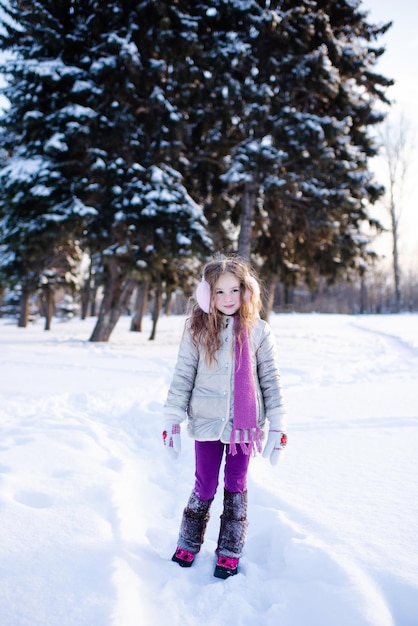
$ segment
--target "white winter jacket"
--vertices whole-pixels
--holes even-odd
[[[222,345],[215,355],[216,359],[209,367],[205,361],[203,348],[195,345],[192,340],[188,320],[186,323],[179,349],[178,357],[172,381],[164,408],[164,413],[167,423],[179,423],[188,420],[188,431],[192,438],[199,441],[209,441],[220,440],[224,443],[229,443],[232,429],[234,393],[234,330],[233,317],[224,315],[224,328],[221,332]],[[250,351],[257,398],[257,423],[263,430],[267,417],[271,428],[286,431],[285,410],[282,394],[275,342],[270,326],[259,318],[250,332]]]

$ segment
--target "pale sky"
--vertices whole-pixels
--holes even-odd
[[[387,48],[377,67],[385,77],[395,79],[395,85],[388,90],[387,94],[394,103],[390,115],[397,119],[401,113],[405,115],[411,131],[411,141],[415,146],[412,152],[406,180],[406,192],[404,196],[404,204],[400,221],[400,239],[403,268],[418,271],[418,203],[417,199],[418,187],[418,71],[417,67],[418,45],[418,2],[414,0],[363,0],[361,6],[362,10],[369,11],[368,21],[375,24],[385,23],[392,20],[393,25],[384,37],[379,41]],[[383,215],[378,216],[386,223],[387,218]]]
[[[362,7],[369,12],[369,22],[381,24],[392,20],[393,24],[387,33],[381,40],[386,47],[386,51],[381,59],[379,66],[385,75],[394,79],[396,83],[389,93],[409,115],[416,117],[418,90],[418,75],[416,59],[418,52],[418,3],[413,0],[400,0],[396,2],[387,0],[363,0]]]

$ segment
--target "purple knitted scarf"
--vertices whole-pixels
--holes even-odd
[[[237,339],[235,343],[234,393],[234,413],[233,426],[230,441],[230,452],[233,456],[237,453],[236,444],[236,433],[239,432],[239,442],[244,453],[248,455],[255,454],[256,450],[261,453],[261,445],[262,433],[257,424],[256,396],[254,380],[252,370],[248,332],[246,328],[242,335],[242,350]],[[234,318],[234,327],[236,334],[239,328],[239,318]],[[247,437],[248,441],[244,441]]]

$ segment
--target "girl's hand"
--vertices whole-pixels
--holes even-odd
[[[181,449],[181,431],[179,423],[172,423],[168,425],[167,430],[164,430],[162,434],[164,444],[170,457],[175,460],[179,456]]]
[[[281,453],[285,448],[287,444],[287,435],[283,431],[277,430],[269,430],[266,444],[264,448],[263,455],[264,459],[269,457],[271,465],[276,465],[279,461]]]

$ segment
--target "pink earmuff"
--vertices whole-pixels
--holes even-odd
[[[205,313],[209,313],[210,307],[210,286],[208,282],[204,278],[203,277],[201,281],[198,285],[196,289],[196,299],[199,306]]]

